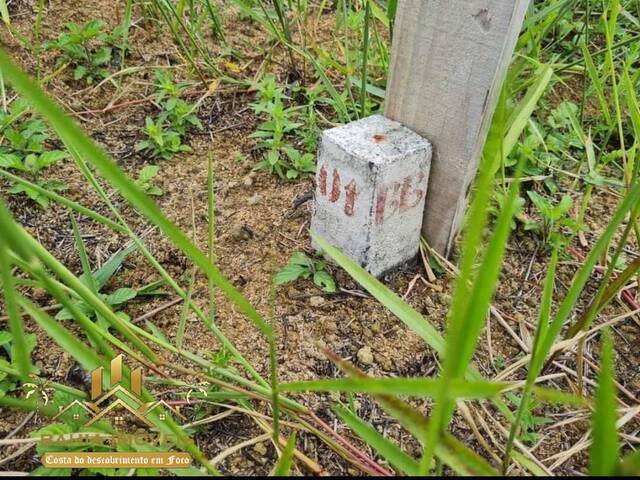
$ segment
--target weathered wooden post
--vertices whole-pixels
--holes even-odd
[[[433,145],[434,150],[422,230],[430,245],[443,254],[449,254],[464,213],[467,190],[474,177],[479,159],[506,72],[521,28],[529,0],[400,0],[395,21],[391,68],[386,97],[385,116],[401,123],[429,140]]]

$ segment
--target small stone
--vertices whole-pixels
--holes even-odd
[[[451,296],[445,293],[440,293],[438,296],[438,301],[441,305],[445,306],[449,306],[449,305],[451,301]]]
[[[375,322],[375,323],[371,325],[371,329],[372,333],[376,334],[380,333],[381,329],[380,323],[379,322]]]
[[[338,328],[336,322],[335,322],[331,320],[323,320],[327,318],[328,317],[321,317],[320,321],[325,325],[325,330],[330,333],[334,333],[337,332]]]
[[[243,225],[238,225],[232,229],[231,234],[232,238],[239,241],[246,240],[250,239],[250,235],[249,233]]]
[[[259,442],[261,443],[257,443],[253,448],[253,449],[258,455],[262,456],[266,455],[267,451],[267,447],[263,444],[265,443]]]
[[[310,303],[313,307],[317,307],[321,306],[325,303],[325,299],[323,297],[319,296],[314,296],[309,299]]]
[[[358,361],[364,365],[369,366],[373,364],[373,354],[371,348],[368,346],[363,346],[357,353],[357,355]]]
[[[251,197],[247,200],[248,205],[253,206],[260,204],[262,202],[263,198],[261,195],[257,194],[256,194]]]
[[[251,187],[253,184],[253,179],[249,176],[247,176],[243,178],[242,182],[244,187]]]
[[[393,364],[389,356],[383,355],[376,355],[375,357],[375,361],[380,365],[382,369],[386,371],[390,371],[393,370]]]

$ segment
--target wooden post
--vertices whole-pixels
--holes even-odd
[[[434,150],[423,224],[423,233],[432,247],[444,254],[449,254],[464,214],[467,190],[474,177],[500,91],[523,21],[530,0],[400,0],[395,21],[391,70],[386,96],[385,116],[403,124],[426,138],[433,144]]]

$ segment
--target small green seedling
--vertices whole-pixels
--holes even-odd
[[[567,214],[573,206],[573,199],[568,195],[564,195],[558,203],[555,203],[549,199],[533,191],[527,191],[528,195],[534,205],[542,217],[542,225],[535,222],[529,224],[529,229],[534,229],[541,230],[545,241],[549,241],[557,226],[565,226],[570,228],[574,231],[578,231],[579,227],[574,219],[567,216]]]
[[[72,22],[68,23],[64,32],[60,33],[57,39],[45,43],[45,49],[54,49],[60,51],[61,55],[58,60],[58,66],[66,64],[74,66],[73,75],[75,80],[83,80],[90,85],[94,80],[108,77],[111,73],[107,67],[111,61],[113,48],[107,44],[114,43],[110,35],[104,31],[104,22],[97,20],[91,20],[82,25]],[[119,32],[115,31],[113,35],[117,37]]]
[[[146,165],[140,172],[138,178],[135,183],[140,188],[148,195],[159,196],[163,194],[163,191],[158,187],[152,184],[152,180],[158,174],[159,170],[159,166],[155,165]]]
[[[187,145],[182,144],[181,134],[174,130],[167,129],[163,126],[164,120],[159,118],[156,122],[150,117],[146,117],[144,132],[148,139],[137,143],[135,147],[136,151],[149,151],[153,157],[158,157],[167,160],[171,159],[176,154],[182,152],[190,152],[191,148]]]
[[[269,75],[254,85],[258,92],[258,98],[252,105],[253,110],[260,115],[266,116],[267,120],[259,124],[257,130],[250,137],[259,139],[258,147],[267,150],[264,159],[256,165],[256,169],[268,171],[284,178],[295,179],[315,172],[315,156],[310,153],[302,153],[288,143],[288,138],[304,125],[294,120],[295,108],[287,108],[284,103],[288,98],[284,93],[282,88],[277,86],[275,76]]]
[[[159,157],[165,159],[170,159],[176,154],[182,152],[190,152],[191,148],[183,143],[183,138],[190,128],[203,129],[202,123],[196,115],[199,104],[190,104],[182,99],[181,96],[190,84],[186,82],[175,83],[169,72],[162,70],[156,70],[156,87],[155,102],[161,111],[156,118],[146,117],[144,132],[147,138],[136,145],[136,151],[149,151],[153,157]]]
[[[519,437],[522,442],[528,445],[533,445],[539,440],[539,434],[536,430],[540,427],[554,422],[547,417],[534,415],[533,411],[539,406],[535,399],[529,399],[528,408],[524,409],[524,414],[521,421],[521,428]],[[506,396],[510,402],[514,404],[517,409],[520,406],[521,398],[509,391]]]
[[[63,190],[67,188],[64,182],[53,180],[42,180],[40,176],[41,172],[67,157],[67,153],[61,150],[47,150],[46,143],[48,139],[47,128],[42,120],[33,118],[23,119],[27,114],[28,108],[25,103],[15,101],[8,113],[0,113],[0,134],[5,138],[0,146],[0,167],[27,173],[32,177],[32,181],[41,187],[50,190]],[[24,193],[45,209],[48,205],[48,198],[37,191],[25,185],[15,184],[8,191],[13,194]]]
[[[326,269],[326,263],[322,260],[315,260],[300,252],[295,252],[285,267],[275,275],[274,280],[275,284],[279,285],[292,282],[301,278],[306,279],[312,278],[315,285],[328,293],[332,293],[337,291],[335,280]]]
[[[284,150],[290,161],[290,165],[287,167],[286,174],[287,179],[295,179],[302,175],[309,174],[314,174],[316,170],[315,155],[310,153],[301,153],[295,149],[287,145]]]
[[[158,118],[183,136],[189,127],[194,127],[200,130],[204,127],[196,114],[197,110],[197,105],[190,104],[181,98],[185,90],[190,86],[189,82],[174,83],[173,79],[167,71],[161,70],[156,70],[156,84],[157,92],[155,96],[156,101],[162,110]]]

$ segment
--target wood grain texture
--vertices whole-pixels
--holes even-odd
[[[435,146],[422,231],[432,247],[444,254],[449,254],[464,214],[467,190],[474,177],[500,91],[523,21],[529,0],[400,0],[395,23],[391,70],[386,96],[385,116],[400,122],[428,139]]]

